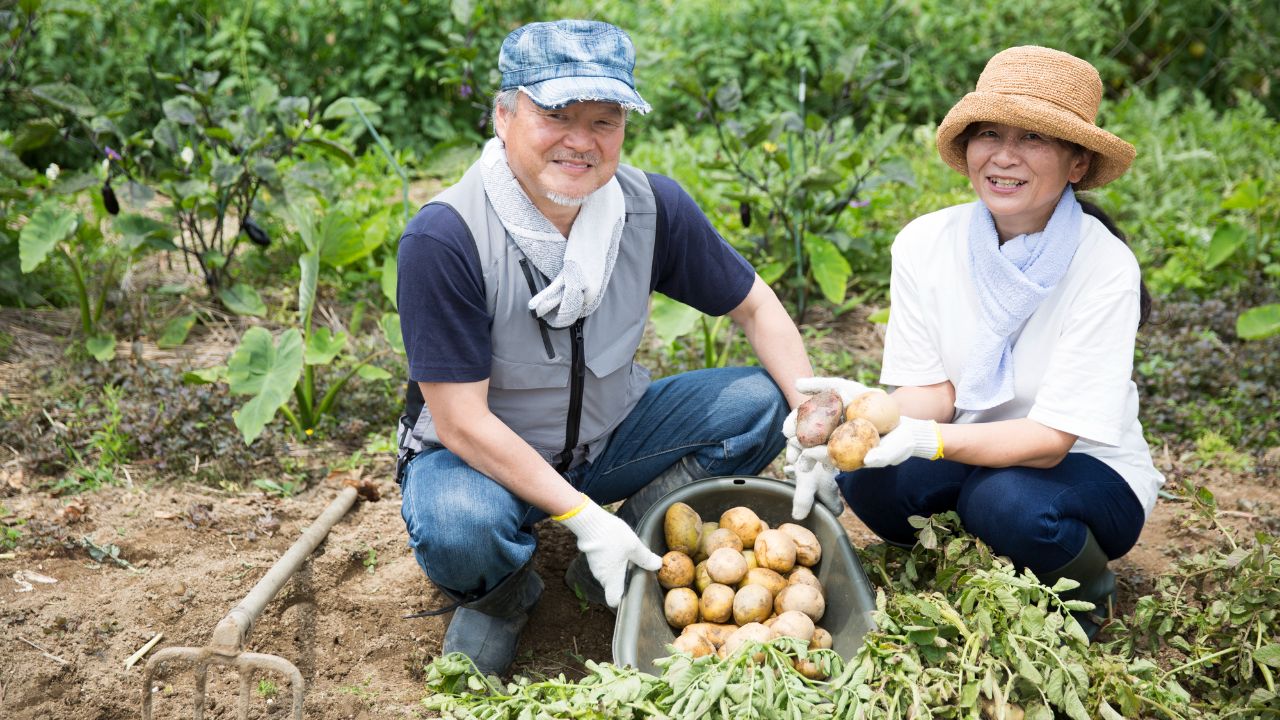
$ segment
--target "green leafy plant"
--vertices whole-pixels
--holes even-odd
[[[268,495],[282,499],[293,497],[305,488],[305,481],[282,478],[277,479],[259,478],[252,481],[253,485]]]
[[[258,695],[264,699],[270,700],[278,694],[279,689],[276,683],[272,680],[268,678],[260,678],[257,683],[256,690]]]
[[[850,207],[866,204],[862,197],[875,187],[891,180],[911,181],[905,164],[883,162],[883,155],[905,128],[894,123],[877,132],[863,115],[864,109],[847,104],[826,117],[805,112],[806,85],[801,74],[797,109],[736,120],[733,116],[742,106],[742,92],[735,80],[714,87],[688,81],[686,91],[698,98],[719,142],[720,156],[703,164],[738,186],[732,198],[739,203],[743,230],[754,238],[763,256],[756,268],[766,282],[788,287],[799,319],[804,319],[809,283],[816,283],[827,301],[838,306],[844,300],[852,269],[845,255],[870,250],[869,244],[847,234],[839,219]],[[822,77],[831,92],[843,87],[855,97],[880,80],[888,66],[866,69],[866,46],[854,49]]]
[[[0,549],[8,551],[16,549],[23,535],[19,527],[25,524],[24,520],[14,518],[11,510],[0,503]]]

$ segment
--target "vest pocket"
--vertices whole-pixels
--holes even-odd
[[[603,378],[617,371],[632,362],[644,330],[644,321],[642,319],[620,333],[612,344],[604,348],[590,352],[586,360],[587,368],[598,378]],[[588,345],[590,346],[591,328],[587,328]]]
[[[494,356],[491,363],[490,380],[491,387],[504,389],[523,390],[546,388],[560,388],[567,387],[569,379],[568,365],[552,365],[517,363]]]

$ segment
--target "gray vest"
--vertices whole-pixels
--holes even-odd
[[[506,232],[485,194],[478,162],[468,170],[460,181],[429,201],[453,207],[467,226],[479,253],[489,314],[492,355],[488,396],[489,409],[549,462],[565,448],[567,423],[570,409],[571,328],[558,329],[538,323],[527,306],[532,295],[522,262],[526,258]],[[616,174],[624,194],[626,214],[616,262],[599,308],[586,318],[583,330],[585,368],[582,407],[573,464],[599,457],[611,433],[633,409],[651,382],[648,371],[633,361],[647,320],[657,215],[656,199],[645,174],[634,168],[620,164]],[[428,408],[424,407],[411,431],[402,438],[402,448],[417,452],[427,445],[441,445]],[[526,263],[539,291],[548,283],[530,263]],[[401,308],[401,312],[431,312],[432,308]]]

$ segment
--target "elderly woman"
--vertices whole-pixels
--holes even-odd
[[[1136,261],[1117,228],[1100,209],[1076,197],[1078,191],[1100,187],[1124,174],[1136,153],[1131,145],[1094,124],[1103,86],[1093,65],[1066,53],[1041,47],[1015,47],[998,53],[987,63],[974,91],[953,106],[937,130],[936,143],[944,162],[968,177],[978,201],[937,211],[913,220],[898,235],[892,248],[891,307],[880,380],[891,386],[904,418],[866,457],[864,469],[836,476],[822,447],[807,450],[797,464],[798,493],[828,499],[838,490],[865,524],[890,543],[913,543],[909,516],[956,510],[969,531],[1049,584],[1064,576],[1082,583],[1073,596],[1105,607],[1114,598],[1115,580],[1106,563],[1133,547],[1164,479],[1153,465],[1139,422],[1137,388],[1131,379],[1135,336],[1151,305]],[[801,380],[801,391],[835,388],[849,400],[862,386],[837,378]]]

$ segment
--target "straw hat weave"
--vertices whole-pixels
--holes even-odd
[[[965,130],[971,123],[996,122],[1035,131],[1051,137],[1072,142],[1093,151],[1094,155],[1088,172],[1075,186],[1079,191],[1099,187],[1121,176],[1128,168],[1137,153],[1132,145],[1095,125],[1103,87],[1098,71],[1088,62],[1064,52],[1037,46],[1023,46],[1006,49],[992,57],[979,77],[975,91],[967,94],[949,111],[937,130],[936,143],[942,159],[955,170],[967,175]]]

